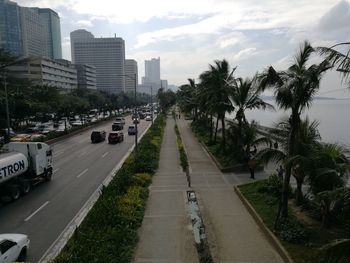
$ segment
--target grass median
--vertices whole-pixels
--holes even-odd
[[[184,148],[181,137],[177,124],[175,124],[175,131],[177,139],[176,138],[177,144],[177,145],[180,155],[180,162],[184,172],[185,171],[186,171],[188,167],[189,166],[188,161],[187,155]]]
[[[80,226],[76,230],[73,235],[59,255],[52,261],[56,263],[65,262],[120,262],[125,263],[131,261],[134,249],[137,244],[138,239],[137,230],[141,225],[145,210],[146,203],[149,192],[148,187],[152,181],[152,177],[158,167],[160,149],[165,125],[165,115],[160,115],[139,143],[137,154],[134,151],[126,160],[109,185],[101,190],[101,195]]]

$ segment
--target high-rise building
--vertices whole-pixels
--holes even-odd
[[[38,8],[38,12],[42,19],[42,22],[46,25],[44,34],[47,40],[47,47],[48,57],[55,59],[62,59],[61,35],[60,20],[58,14],[54,11],[50,9],[46,8]]]
[[[85,65],[76,64],[75,67],[77,69],[78,87],[78,88],[85,89],[91,89],[96,90],[96,69],[94,66],[88,65],[85,64]]]
[[[72,58],[73,63],[78,64],[88,64],[96,67],[96,85],[98,90],[102,90],[111,93],[125,92],[125,43],[123,39],[115,37],[113,38],[96,38],[88,31],[80,29],[70,33],[71,40]]]
[[[0,0],[0,48],[4,49],[9,52],[16,56],[23,56],[23,45],[22,38],[21,23],[20,8],[17,3],[11,2],[7,0]]]
[[[135,80],[136,82],[136,88],[138,85],[138,68],[137,63],[135,60],[131,59],[126,59],[125,62],[125,92],[134,92],[135,86]]]
[[[60,23],[60,19],[57,13],[50,9],[32,8],[18,6],[17,3],[6,0],[0,0],[0,48],[3,48],[8,51],[17,56],[38,56],[47,57],[53,59],[58,59],[62,58]]]
[[[145,84],[148,82],[153,82],[151,83],[156,84],[160,85],[160,58],[156,59],[157,58],[153,58],[150,60],[145,60]]]
[[[46,24],[42,23],[42,19],[39,14],[37,9],[24,7],[20,7],[21,13],[21,26],[22,30],[23,50],[23,56],[39,56],[48,57],[48,47],[47,38],[45,34],[47,26]]]

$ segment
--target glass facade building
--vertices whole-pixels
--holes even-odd
[[[23,56],[23,47],[21,26],[20,11],[20,7],[16,3],[5,0],[0,0],[0,48],[4,49],[10,52],[14,55],[19,56]]]
[[[60,19],[57,13],[51,9],[45,8],[41,9],[41,7],[38,11],[42,19],[45,23],[45,25],[47,25],[45,29],[45,35],[47,39],[48,53],[48,57],[52,58],[53,59],[62,59],[61,35],[60,24]]]

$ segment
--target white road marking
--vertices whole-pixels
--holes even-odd
[[[87,151],[82,152],[80,155],[79,153],[79,157],[83,156],[83,155],[87,154]]]
[[[56,168],[58,169],[53,170],[53,173],[57,173],[55,172],[59,171],[60,168]]]
[[[27,221],[26,222],[28,221],[36,214],[42,209],[50,202],[48,201],[47,201],[42,205],[35,211],[29,216],[23,221]]]
[[[109,152],[107,152],[103,154],[101,158],[103,158],[107,155],[108,155]]]
[[[57,156],[65,152],[63,151],[57,151],[59,152],[54,152],[54,156]]]
[[[85,174],[89,169],[86,169],[78,175],[77,174],[77,178],[78,178]]]

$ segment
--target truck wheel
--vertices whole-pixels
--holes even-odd
[[[12,200],[13,201],[17,200],[18,198],[19,200],[20,195],[20,191],[19,187],[15,186],[16,185],[12,185],[10,186],[9,187],[9,193]]]
[[[47,169],[45,176],[45,181],[48,181],[46,182],[51,181],[52,177],[52,169],[48,170]]]
[[[27,248],[25,247],[23,248],[22,249],[18,257],[17,261],[22,262],[24,262],[26,260],[27,252]]]
[[[31,186],[30,182],[26,181],[22,181],[20,185],[20,189],[22,194],[24,195],[29,193],[31,188]]]

